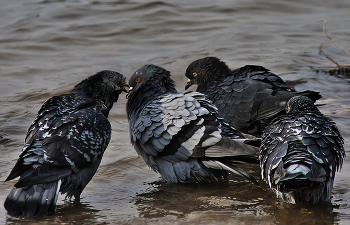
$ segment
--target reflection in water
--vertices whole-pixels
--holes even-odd
[[[89,203],[76,201],[72,200],[74,201],[66,201],[65,204],[59,206],[56,211],[57,215],[57,217],[62,218],[69,219],[69,221],[74,222],[78,222],[80,221],[85,223],[88,222],[92,222],[96,221],[99,217],[102,217],[100,215],[96,216],[96,214],[101,210],[94,209]]]
[[[45,224],[99,224],[99,220],[103,217],[97,213],[101,210],[93,209],[89,203],[84,202],[80,202],[72,200],[66,200],[64,204],[56,206],[56,213],[52,216],[47,216],[36,218],[14,217],[8,216],[6,221],[10,224],[12,223],[16,224],[20,222],[22,224],[32,224],[36,223]]]
[[[274,215],[274,220],[275,218],[276,223],[281,224],[323,224],[333,224],[338,221],[336,212],[333,212],[334,209],[338,207],[329,202],[324,203],[319,203],[315,205],[308,204],[308,205],[304,204],[300,204],[292,205],[294,204],[283,203],[280,208],[276,205],[270,213]]]
[[[152,184],[153,187],[135,196],[135,204],[141,216],[153,220],[164,217],[170,216],[174,216],[179,220],[184,220],[188,222],[195,215],[207,216],[211,222],[223,222],[222,219],[232,217],[231,222],[236,221],[241,221],[244,225],[258,220],[260,224],[297,224],[335,224],[337,213],[332,211],[336,207],[330,203],[320,203],[316,205],[297,204],[296,205],[285,203],[276,198],[273,193],[269,190],[267,185],[260,181],[261,187],[243,181],[239,182],[226,182],[206,184],[173,184],[157,182]],[[215,219],[216,215],[220,218]]]

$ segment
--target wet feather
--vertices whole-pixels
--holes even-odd
[[[159,173],[166,182],[186,182],[217,181],[226,177],[229,172],[233,172],[245,177],[251,181],[256,182],[254,178],[249,176],[245,172],[232,169],[234,163],[257,162],[258,148],[233,140],[237,138],[244,139],[243,135],[227,123],[218,113],[216,106],[201,93],[191,91],[182,93],[178,93],[175,88],[169,72],[162,68],[154,65],[145,65],[139,69],[130,77],[129,81],[132,91],[128,94],[127,111],[130,129],[130,140],[137,152],[152,169]],[[213,159],[206,156],[206,151],[215,145],[215,157],[227,160],[219,162],[227,166],[212,168],[204,165]],[[230,151],[218,142],[225,138],[227,134],[226,142],[232,142]],[[151,117],[157,117],[156,122]],[[143,127],[138,126],[143,123]],[[147,139],[142,137],[147,135]]]
[[[20,177],[15,186],[6,199],[4,205],[9,215],[33,217],[54,214],[58,193],[66,194],[69,198],[73,196],[78,199],[82,191],[94,175],[101,161],[104,152],[110,140],[111,132],[111,127],[107,118],[110,110],[121,92],[126,90],[125,78],[119,73],[112,71],[102,71],[78,83],[70,93],[52,97],[43,104],[35,119],[29,128],[25,140],[25,144],[17,162],[6,181]]]
[[[319,201],[329,201],[336,171],[341,168],[345,153],[343,146],[343,140],[334,122],[329,118],[323,115],[314,104],[312,100],[304,96],[298,96],[290,99],[287,104],[287,114],[275,118],[269,126],[265,130],[262,136],[262,144],[260,148],[260,162],[262,178],[266,181],[275,193],[285,201],[290,203],[303,202],[317,203]]]
[[[214,57],[206,57],[194,61],[187,67],[185,76],[189,79],[186,89],[193,84],[197,84],[197,91],[203,93],[218,107],[218,111],[229,124],[242,132],[257,133],[261,133],[270,122],[274,118],[285,113],[285,105],[288,100],[294,96],[301,95],[309,96],[314,102],[322,96],[317,92],[309,91],[297,92],[291,87],[287,86],[285,82],[278,76],[272,73],[267,69],[261,66],[252,65],[248,65],[231,71],[225,63]]]

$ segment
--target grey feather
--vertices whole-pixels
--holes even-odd
[[[107,118],[110,110],[122,91],[126,92],[125,87],[125,77],[115,71],[101,71],[77,84],[70,93],[52,97],[44,103],[38,113],[36,118],[28,129],[24,146],[18,160],[6,181],[20,177],[15,186],[6,199],[4,205],[9,215],[35,217],[54,214],[58,193],[66,194],[68,198],[74,197],[78,200],[82,192],[94,175],[101,161],[104,152],[110,140],[111,134],[111,127]]]
[[[309,91],[297,92],[291,87],[287,86],[285,82],[278,76],[272,73],[267,69],[261,66],[249,65],[236,69],[232,70],[226,65],[226,63],[215,57],[206,57],[194,61],[187,67],[185,76],[189,79],[185,89],[196,83],[197,87],[197,91],[205,94],[217,107],[219,112],[228,123],[243,132],[256,133],[261,133],[265,127],[270,123],[273,118],[285,113],[285,104],[291,97],[301,95],[310,97],[314,101],[320,99],[321,95],[317,92]]]
[[[315,203],[319,201],[329,201],[330,199],[336,170],[341,168],[345,153],[343,146],[343,140],[334,122],[326,116],[322,115],[312,101],[312,100],[304,96],[298,96],[290,99],[287,104],[287,114],[276,118],[272,122],[265,130],[262,137],[262,143],[260,149],[260,162],[262,178],[266,181],[275,193],[285,201],[292,203],[301,202],[299,201]]]
[[[132,75],[129,81],[132,90],[128,95],[127,110],[130,129],[130,140],[137,152],[152,169],[159,173],[166,182],[186,182],[217,181],[226,177],[229,172],[234,172],[255,182],[254,178],[248,176],[245,172],[233,169],[233,163],[256,163],[258,149],[242,142],[244,136],[231,126],[219,115],[216,107],[203,94],[191,91],[178,94],[174,87],[174,82],[170,79],[168,71],[154,65],[147,65],[142,67]],[[212,157],[217,157],[224,166],[213,168],[205,166],[207,161],[210,161]],[[230,147],[225,149],[223,142]],[[237,142],[233,138],[241,138]]]

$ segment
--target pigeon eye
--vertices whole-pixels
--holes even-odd
[[[138,83],[140,82],[140,78],[136,78],[135,82],[136,80],[136,83]]]
[[[114,84],[117,85],[118,85],[118,81],[114,81]]]
[[[196,77],[197,75],[198,74],[194,72],[193,75],[193,77]]]

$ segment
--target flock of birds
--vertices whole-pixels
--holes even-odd
[[[112,71],[102,71],[83,80],[70,93],[52,97],[43,104],[27,133],[24,146],[18,160],[6,181],[20,177],[3,204],[9,215],[33,217],[54,214],[59,192],[71,198],[79,199],[80,195],[97,170],[111,137],[111,126],[107,118],[110,111],[122,92],[127,92],[126,112],[129,123],[130,141],[138,154],[143,157],[146,164],[161,176],[164,181],[177,183],[194,182],[214,182],[227,179],[228,174],[235,173],[257,184],[256,179],[238,166],[243,163],[260,164],[262,178],[278,196],[289,203],[329,201],[336,171],[341,168],[345,155],[343,140],[334,122],[320,112],[314,102],[322,97],[318,92],[310,91],[297,92],[294,88],[290,87],[278,76],[261,66],[248,65],[238,69],[232,70],[222,61],[214,57],[206,57],[192,62],[188,67],[185,75],[189,79],[185,89],[196,83],[197,90],[180,93],[175,88],[175,83],[166,69],[150,64],[143,66],[133,73],[127,85],[126,79],[122,74]],[[261,134],[261,138],[254,137]]]

